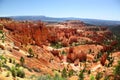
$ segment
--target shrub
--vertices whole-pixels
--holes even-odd
[[[10,67],[7,65],[5,64],[2,66],[8,70],[10,70]]]
[[[30,47],[28,50],[29,55],[26,57],[31,57],[29,58],[34,57],[34,53],[32,49]]]
[[[16,63],[18,64],[14,64],[16,65],[14,66],[19,68],[20,66],[20,64]]]
[[[97,79],[95,80],[100,80],[101,79],[103,74],[99,72],[98,72],[95,78]]]
[[[12,59],[10,57],[9,59],[9,63],[12,63]]]
[[[77,46],[81,44],[77,42],[76,42],[74,42],[70,45],[73,46]]]
[[[40,78],[39,76],[37,80],[53,80],[51,76],[49,75],[41,75]]]
[[[21,57],[20,60],[21,65],[23,66],[23,65],[25,61],[24,57]]]
[[[5,64],[7,61],[7,59],[2,55],[0,55],[0,71],[1,69]]]
[[[95,80],[95,78],[92,74],[90,77],[90,80]],[[96,78],[96,80],[97,80],[97,79]]]
[[[0,62],[0,70],[2,70],[2,69],[3,64],[1,60]]]
[[[5,38],[5,36],[3,31],[1,30],[0,29],[0,34],[2,34],[1,39],[4,44]]]
[[[16,62],[14,58],[12,63],[15,64]]]
[[[61,54],[66,55],[67,53],[63,50],[61,53]]]
[[[88,53],[90,54],[92,51],[90,48]]]
[[[16,69],[13,65],[12,68],[10,70],[12,74],[13,77],[16,77],[17,75]]]
[[[85,68],[84,69],[80,71],[79,76],[79,80],[84,80],[84,76]]]
[[[13,77],[17,77],[15,76],[22,78],[26,77],[25,76],[25,72],[21,69],[18,67],[12,66],[10,70]]]
[[[60,42],[54,42],[56,43],[52,43],[51,46],[52,47],[58,49],[63,47],[62,43]]]
[[[97,53],[99,54],[96,55],[96,58],[100,58],[101,57],[103,53],[101,51]]]
[[[81,72],[80,70],[79,79],[80,80],[84,80],[84,76],[83,72],[84,74],[83,69]]]
[[[53,77],[48,74],[46,75],[42,75],[36,79],[39,80],[66,80],[66,79],[62,77],[57,74],[56,73],[54,77]]]
[[[0,59],[4,64],[8,61],[7,60],[3,55],[0,55]]]
[[[17,71],[17,76],[21,78],[24,78],[25,77],[25,73],[22,69],[18,68]]]
[[[55,77],[54,75],[53,80],[66,80],[66,79],[62,77],[57,74],[55,74]]]
[[[27,79],[32,80],[36,80],[34,79],[38,80],[40,78],[35,75],[32,75]]]
[[[114,76],[115,80],[120,80],[120,61],[118,61],[118,65],[115,67],[114,72]]]
[[[65,67],[62,71],[62,76],[63,78],[67,78],[67,71]]]
[[[88,74],[91,74],[91,70],[88,70]]]
[[[104,80],[110,80],[110,76],[106,76],[105,75]]]
[[[86,70],[86,63],[85,61],[85,65],[83,69],[83,70],[80,71],[79,76],[79,80],[84,80],[84,73]]]
[[[112,57],[108,57],[108,60],[109,62],[107,66],[109,67],[112,66],[113,60],[114,62],[114,58]]]
[[[68,73],[69,78],[70,77],[74,74],[74,70],[71,69]]]
[[[0,30],[0,34],[3,34],[3,32],[4,31]]]

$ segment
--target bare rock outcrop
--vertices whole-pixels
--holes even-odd
[[[48,31],[43,22],[40,21],[36,22],[18,22],[16,21],[12,22],[13,21],[10,22],[6,24],[5,23],[5,28],[8,29],[10,34],[7,34],[13,37],[11,38],[13,38],[17,41],[22,43],[20,44],[36,44],[40,46],[41,44],[45,44],[48,37],[49,32]]]
[[[87,57],[87,54],[82,51],[74,51],[74,48],[70,48],[69,51],[69,53],[67,55],[67,61],[69,62],[73,62],[77,60],[78,59],[80,61],[86,61]]]

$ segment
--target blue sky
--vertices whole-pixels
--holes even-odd
[[[0,16],[15,16],[38,15],[42,15],[52,17],[71,17],[88,18],[96,19],[113,20],[119,20],[120,22],[120,0],[0,0]]]

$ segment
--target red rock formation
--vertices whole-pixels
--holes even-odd
[[[73,47],[70,47],[69,49],[69,53],[73,53]]]
[[[57,50],[52,50],[51,53],[55,56],[59,57],[59,51]]]
[[[112,46],[103,46],[103,49],[100,51],[103,52],[114,50],[112,48]]]
[[[77,59],[79,59],[79,61],[86,61],[87,57],[87,54],[86,53],[77,51],[77,52],[73,50],[75,49],[71,47],[70,49],[69,47],[69,53],[67,55],[67,61],[69,62],[73,62]]]
[[[79,61],[86,61],[87,57],[87,54],[83,52],[77,54],[77,59],[78,57]]]
[[[100,61],[102,65],[103,66],[104,66],[108,55],[107,54],[103,54]]]
[[[67,39],[63,39],[62,41],[62,45],[65,47],[69,46],[69,43]]]
[[[21,22],[13,21],[10,23],[5,24],[5,28],[6,28],[11,31],[9,32],[13,34],[12,37],[16,40],[22,43],[23,44],[36,44],[40,46],[40,45],[45,43],[48,37],[49,32],[48,31],[48,30],[45,26],[43,22],[40,21],[36,22]]]
[[[71,36],[69,39],[69,44],[72,44],[73,42],[77,42],[77,37],[75,36]]]
[[[73,53],[69,53],[68,55],[67,53],[67,60],[68,62],[72,62],[72,63],[77,59],[77,55]]]
[[[112,41],[110,45],[113,46],[117,45],[118,43],[118,41]]]

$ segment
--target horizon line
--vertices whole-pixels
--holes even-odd
[[[113,21],[120,21],[120,20],[107,19],[94,18],[89,18],[85,17],[87,18],[82,17],[84,18],[80,17],[55,17],[51,16],[39,15],[10,15],[12,16],[8,15],[9,16],[0,16],[0,18],[3,17],[28,17],[26,16],[30,17],[34,16],[33,17],[37,16],[35,17],[40,16],[53,18],[68,18],[81,19],[89,19],[100,20]]]

